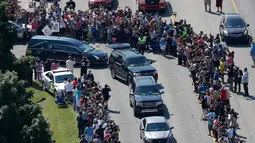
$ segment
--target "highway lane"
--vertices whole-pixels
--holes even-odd
[[[196,97],[192,92],[191,81],[188,75],[188,71],[184,68],[176,65],[176,60],[166,59],[158,55],[154,55],[149,53],[147,57],[157,61],[154,65],[157,69],[159,73],[159,83],[161,83],[164,88],[165,93],[163,97],[164,102],[168,110],[166,111],[165,115],[169,120],[169,121],[175,128],[173,132],[177,141],[180,143],[194,142],[195,143],[207,143],[212,141],[207,135],[207,126],[205,122],[200,121],[201,109],[196,99]],[[95,75],[97,81],[98,81],[103,85],[107,83],[112,87],[112,97],[110,101],[110,109],[116,111],[120,111],[120,114],[111,114],[112,118],[119,124],[121,129],[120,136],[120,140],[125,143],[139,143],[143,142],[139,138],[139,132],[138,127],[139,123],[139,119],[133,117],[132,109],[129,105],[128,100],[128,87],[122,83],[116,80],[111,80],[109,69],[92,69],[92,71]],[[218,33],[218,27],[221,15],[214,14],[209,14],[204,12],[203,2],[196,0],[177,0],[179,1],[169,0],[174,12],[177,12],[177,19],[185,18],[189,24],[190,22],[197,32],[201,30],[205,31],[207,33],[211,33],[215,34]],[[234,96],[233,96],[231,101],[234,108],[240,113],[242,113],[239,122],[242,130],[238,133],[248,137],[248,143],[253,142],[252,137],[254,134],[254,125],[252,121],[250,110],[254,107],[253,102]],[[236,53],[236,63],[242,67],[249,66],[249,57],[247,57],[247,49],[241,48],[233,48]],[[115,8],[119,7],[123,8],[128,5],[134,10],[138,9],[135,0],[121,0],[115,4]],[[236,12],[231,1],[224,1],[224,12]],[[82,1],[76,1],[77,7],[76,9],[87,10],[87,1]],[[19,54],[24,51],[24,47],[15,46],[15,53]],[[169,13],[163,15],[165,20],[170,21]],[[109,52],[109,49],[105,46],[101,44],[101,49]],[[65,5],[66,0],[62,0],[60,3],[62,7]],[[212,4],[212,10],[216,12],[215,3]],[[75,69],[76,76],[79,76],[79,69]],[[250,81],[254,76],[250,71]],[[251,90],[251,94],[255,95],[253,91]]]
[[[255,91],[253,87],[255,78],[254,71],[250,66],[252,63],[251,59],[249,55],[249,46],[245,45],[231,45],[231,50],[235,50],[235,61],[237,65],[243,69],[244,67],[248,67],[249,75],[249,79],[250,94],[251,96],[248,101],[247,99],[237,95],[233,94],[231,98],[231,104],[234,109],[241,114],[240,115],[239,122],[241,129],[238,133],[243,136],[247,137],[247,143],[255,142],[255,125],[254,121],[255,117],[253,111],[255,107],[254,99]],[[171,0],[171,3],[173,7],[173,10],[177,12],[177,19],[187,19],[188,23],[191,23],[197,33],[202,30],[207,33],[211,33],[215,34],[218,33],[218,28],[220,20],[222,16],[215,13],[204,13],[204,6],[202,1],[194,0],[187,1],[185,0],[181,0],[177,1]],[[244,1],[236,0],[230,0],[228,1],[224,0],[223,7],[223,12],[230,13],[240,13],[250,25],[249,29],[250,35],[254,35],[255,31],[255,24],[254,26],[255,18],[253,15],[254,11],[253,7],[255,3],[253,0]],[[215,12],[216,10],[215,5],[215,1],[212,1],[212,11]],[[188,8],[188,12],[184,10]]]

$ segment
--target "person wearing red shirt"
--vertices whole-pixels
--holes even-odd
[[[73,87],[76,87],[78,83],[78,79],[76,78],[75,78],[72,84],[73,84]]]

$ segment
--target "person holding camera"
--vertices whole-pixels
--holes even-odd
[[[104,104],[107,103],[105,109],[109,108],[108,107],[108,101],[110,98],[109,91],[110,93],[111,89],[110,86],[106,84],[104,88],[103,87],[102,92],[104,99]]]

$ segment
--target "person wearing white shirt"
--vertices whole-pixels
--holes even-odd
[[[245,93],[244,96],[249,96],[248,85],[249,79],[249,75],[247,69],[248,68],[244,68],[244,73],[242,77],[242,81]]]
[[[67,61],[66,62],[66,66],[70,71],[71,72],[73,73],[73,68],[75,67],[73,67],[75,64],[75,58],[73,61],[72,58],[73,57],[69,56]]]
[[[231,127],[227,130],[227,134],[228,140],[232,142],[233,138],[233,127]]]
[[[73,85],[70,78],[69,80],[68,78],[68,82],[65,84],[64,88],[65,86],[65,89],[66,95],[70,103],[73,99],[73,96],[72,98],[73,92]]]

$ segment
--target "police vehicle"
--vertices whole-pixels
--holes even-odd
[[[127,82],[128,86],[132,81],[133,77],[140,76],[153,76],[156,82],[158,79],[158,74],[156,69],[151,65],[153,61],[147,59],[144,55],[140,54],[134,49],[132,49],[128,43],[119,43],[117,44],[112,44],[108,46],[113,50],[110,55],[108,63],[112,78],[118,78],[123,80]]]
[[[68,71],[70,70],[66,68],[60,68],[60,69],[49,71],[42,73],[42,84],[43,90],[48,91],[56,96],[59,95],[59,96],[63,94],[64,93],[65,85],[65,78],[69,79],[69,78],[73,80],[75,77],[72,72]]]
[[[139,116],[140,114],[151,113],[157,113],[160,115],[164,115],[164,105],[161,96],[164,92],[159,90],[158,86],[153,77],[151,76],[141,76],[139,77],[134,77],[133,81],[130,87],[129,99],[130,105],[133,109],[134,116]]]

